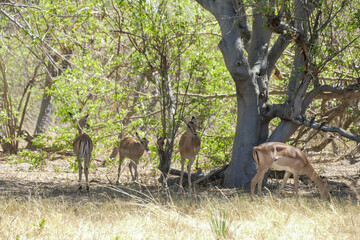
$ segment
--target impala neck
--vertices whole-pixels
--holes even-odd
[[[81,135],[83,132],[82,128],[77,124],[78,135]]]
[[[325,200],[329,200],[330,198],[327,187],[324,183],[320,176],[317,173],[313,168],[312,166],[308,165],[307,167],[306,174],[315,184],[319,189],[320,190],[321,198]]]

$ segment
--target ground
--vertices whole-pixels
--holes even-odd
[[[320,201],[319,191],[313,184],[301,182],[299,186],[300,198],[293,197],[292,188],[292,180],[288,183],[284,193],[280,195],[275,194],[275,190],[279,185],[280,180],[270,179],[268,187],[263,189],[264,197],[251,199],[248,192],[241,189],[225,189],[212,184],[205,187],[198,187],[191,197],[187,194],[178,195],[176,186],[167,189],[160,186],[157,180],[159,176],[156,166],[149,161],[140,165],[139,183],[133,183],[127,167],[123,167],[119,186],[111,184],[116,178],[118,167],[114,164],[104,168],[101,160],[93,160],[93,168],[90,175],[90,194],[85,191],[78,192],[78,174],[70,168],[75,159],[67,155],[55,153],[45,157],[45,163],[36,168],[28,163],[20,163],[21,156],[11,156],[0,154],[0,239],[166,239],[311,239],[358,239],[360,235],[360,217],[359,198],[356,194],[359,190],[359,180],[360,158],[355,156],[343,158],[321,156],[311,157],[314,166],[323,176],[327,176],[328,182],[332,189],[332,202]]]
[[[122,166],[122,172],[119,187],[111,183],[116,180],[117,168],[116,164],[105,167],[101,161],[93,161],[94,166],[89,176],[90,182],[90,192],[88,195],[84,189],[81,193],[77,191],[78,183],[78,173],[69,168],[71,160],[68,156],[58,154],[54,154],[39,167],[35,168],[29,163],[18,163],[20,157],[11,156],[0,153],[0,198],[16,197],[25,198],[29,197],[46,198],[59,198],[68,200],[81,201],[81,199],[94,199],[114,197],[128,197],[126,193],[136,193],[135,191],[154,193],[158,193],[161,188],[157,180],[159,173],[154,165],[141,163],[139,167],[139,183],[133,183],[127,166]],[[360,154],[348,157],[338,157],[322,155],[312,157],[312,163],[321,176],[326,177],[329,186],[333,197],[349,197],[355,200],[360,189]],[[301,195],[305,195],[311,197],[319,197],[319,192],[313,184],[300,183],[299,188]],[[198,189],[198,193],[205,192],[216,192],[217,186],[211,185],[206,187],[202,187]],[[268,186],[272,193],[279,185],[279,181],[271,179]],[[293,185],[288,183],[284,194],[292,196],[291,190]],[[242,192],[242,190],[227,190],[221,189],[222,194],[228,192],[231,194],[235,191]]]

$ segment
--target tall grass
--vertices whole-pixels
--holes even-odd
[[[267,197],[250,200],[247,195],[240,195],[233,197],[184,197],[174,196],[173,198],[142,202],[136,199],[128,200],[118,198],[94,199],[75,201],[52,199],[43,199],[31,198],[18,200],[10,198],[0,200],[0,239],[7,239],[358,239],[360,235],[360,207],[358,203],[348,199],[334,200],[330,203],[323,202],[316,199],[294,198],[275,198]]]

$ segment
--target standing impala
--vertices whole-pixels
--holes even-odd
[[[149,151],[148,145],[149,141],[145,138],[140,138],[140,137],[136,131],[136,135],[137,141],[135,138],[131,137],[124,138],[120,143],[119,148],[119,162],[118,175],[117,179],[116,184],[119,184],[119,180],[120,176],[121,166],[125,158],[129,158],[131,161],[129,165],[130,172],[132,177],[132,181],[137,180],[138,176],[137,167],[139,160],[143,154],[144,150]],[[134,168],[134,174],[133,176],[132,168]]]
[[[193,163],[200,149],[201,141],[196,131],[196,118],[193,116],[190,122],[186,123],[184,119],[184,121],[187,125],[187,129],[185,133],[181,136],[179,144],[179,149],[181,157],[181,166],[180,183],[180,187],[179,191],[181,191],[183,187],[182,188],[184,169],[185,160],[189,158],[189,163],[187,167],[188,177],[188,184],[190,194],[191,192],[191,166]]]
[[[285,173],[282,184],[279,189],[278,194],[282,191],[285,186],[287,181],[291,174],[293,174],[294,182],[294,191],[298,196],[298,175],[306,175],[315,183],[320,190],[321,198],[324,200],[331,200],[326,186],[318,174],[314,169],[305,155],[300,149],[278,142],[267,142],[253,148],[253,159],[258,168],[258,172],[251,181],[251,195],[253,197],[256,185],[258,185],[258,192],[259,196],[262,196],[261,188],[263,179],[265,174],[269,168],[280,171],[285,171]]]
[[[90,127],[87,123],[87,121],[88,115],[78,121],[77,124],[78,134],[73,143],[73,150],[77,158],[78,163],[79,179],[79,188],[77,189],[81,190],[82,188],[82,172],[83,168],[81,162],[83,157],[84,159],[84,171],[86,182],[86,190],[89,191],[89,185],[88,176],[91,157],[91,153],[93,149],[93,144],[91,138],[87,134],[83,132],[84,127],[85,128],[89,129]]]

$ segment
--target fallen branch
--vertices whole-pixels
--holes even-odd
[[[191,181],[195,184],[199,184],[201,183],[206,184],[208,183],[222,178],[223,174],[223,172],[227,169],[228,165],[229,164],[225,164],[225,165],[215,168],[205,173],[200,171],[191,174]],[[180,177],[176,178],[172,178],[168,179],[167,183],[169,186],[175,184],[179,184],[180,178]],[[169,170],[169,174],[173,175],[180,176],[181,172],[180,170],[170,168],[172,169]],[[187,184],[187,180],[186,180],[188,176],[187,172],[184,172],[183,182],[183,186]]]
[[[195,181],[194,180],[194,184],[198,184],[202,182],[208,183],[210,180],[210,182],[217,179],[218,178],[222,178],[221,174],[226,170],[229,165],[227,164],[224,165],[216,168],[212,170],[207,173],[202,177],[201,177]],[[216,179],[213,179],[214,178]]]

